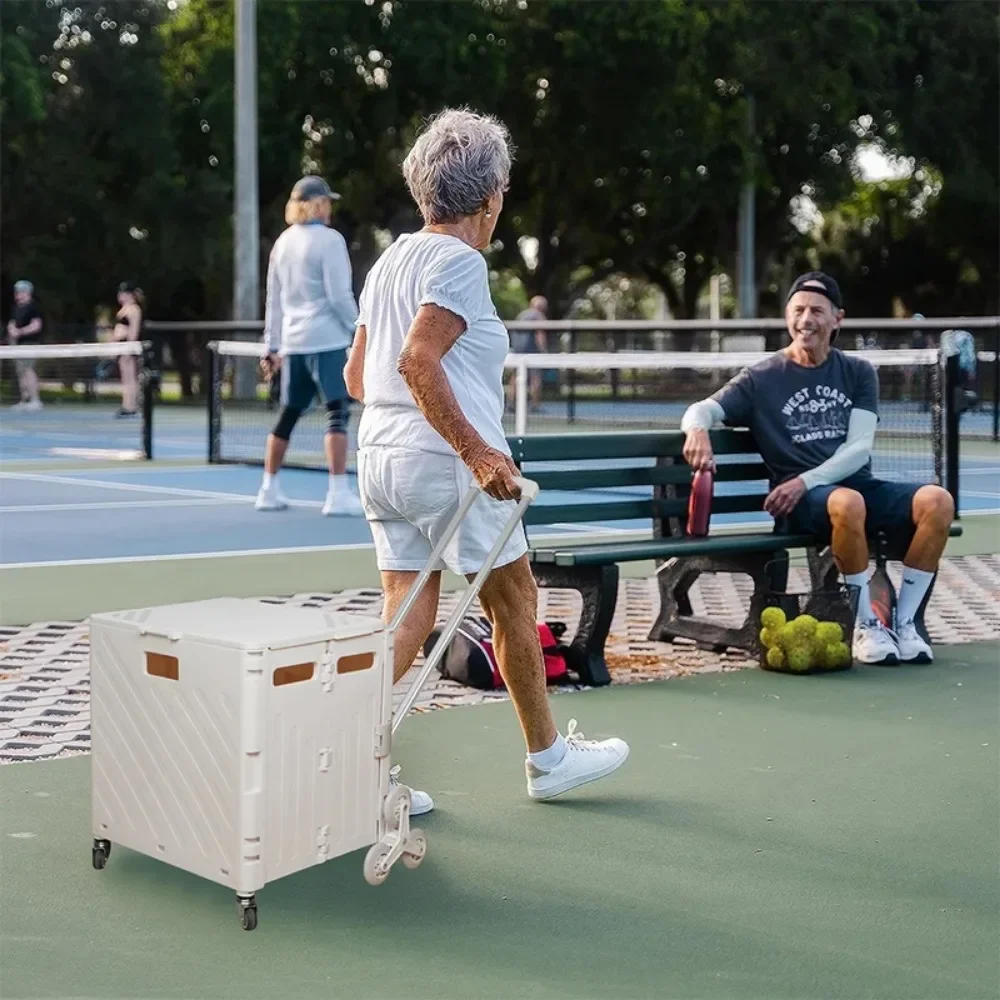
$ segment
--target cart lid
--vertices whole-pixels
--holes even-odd
[[[237,598],[218,598],[200,601],[91,615],[91,622],[138,629],[140,633],[164,637],[173,641],[188,639],[244,650],[280,649],[309,643],[356,638],[381,632],[384,624],[376,617],[323,609]]]

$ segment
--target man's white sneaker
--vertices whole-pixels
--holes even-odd
[[[21,400],[10,407],[11,411],[16,412],[22,412],[26,409],[27,405],[26,401]]]
[[[410,788],[411,798],[410,816],[419,816],[431,812],[434,808],[434,801],[427,792]],[[400,784],[399,779],[400,765],[394,765],[390,771],[390,792],[395,787]]]
[[[261,487],[257,496],[255,503],[255,509],[262,511],[277,511],[286,509],[288,506],[288,501],[280,492],[276,486],[268,488]]]
[[[867,622],[857,622],[853,643],[853,655],[855,660],[870,665],[898,665],[900,661],[900,652],[895,635],[878,620]]]
[[[26,412],[37,412],[43,410],[43,404],[39,398],[34,400],[30,400],[24,403],[21,408]]]
[[[328,491],[322,511],[323,516],[363,516],[364,512],[360,499],[351,491],[344,489],[336,492]]]
[[[539,800],[550,799],[578,786],[603,778],[619,768],[628,759],[629,747],[622,739],[614,738],[599,741],[585,739],[582,733],[576,731],[576,719],[569,721],[566,737],[567,751],[562,761],[550,770],[542,770],[532,763],[530,759],[526,760],[527,787],[529,797]]]
[[[902,663],[933,663],[933,653],[930,645],[921,636],[913,620],[911,619],[901,624],[897,633],[899,656]]]

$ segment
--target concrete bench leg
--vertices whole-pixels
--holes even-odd
[[[658,579],[660,594],[660,612],[649,636],[651,640],[668,642],[677,637],[692,639],[701,647],[720,652],[730,647],[752,651],[756,649],[760,613],[764,609],[767,589],[784,589],[787,574],[787,552],[771,552],[719,557],[678,557],[660,564]],[[754,590],[746,617],[741,625],[736,628],[693,616],[689,595],[690,589],[701,574],[716,572],[740,573],[750,576],[754,583]],[[768,563],[773,564],[769,575]]]
[[[618,594],[619,570],[616,564],[591,567],[561,567],[550,564],[533,564],[532,568],[538,587],[575,590],[581,594],[583,604],[577,632],[569,643],[567,662],[570,669],[578,674],[582,683],[591,686],[603,686],[612,682],[605,659],[605,646],[614,615]]]

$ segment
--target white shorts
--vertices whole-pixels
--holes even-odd
[[[373,537],[379,570],[392,571],[419,571],[425,566],[435,543],[439,540],[473,481],[471,470],[457,457],[409,449],[379,446],[359,450],[357,459],[360,496]],[[465,575],[479,572],[516,505],[514,501],[499,501],[482,494],[475,502],[444,551],[439,569],[446,567],[455,573]],[[505,544],[495,564],[497,568],[515,561],[527,552],[527,543],[523,526],[519,525]]]

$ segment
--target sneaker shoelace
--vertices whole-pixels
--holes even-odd
[[[567,745],[579,750],[590,751],[600,749],[599,741],[592,740],[588,740],[582,732],[577,731],[577,719],[571,719],[568,724],[565,739]]]
[[[874,633],[883,633],[889,637],[898,645],[899,637],[897,633],[883,624],[881,621],[877,619],[869,622],[861,622],[858,627],[862,631],[866,631]]]

